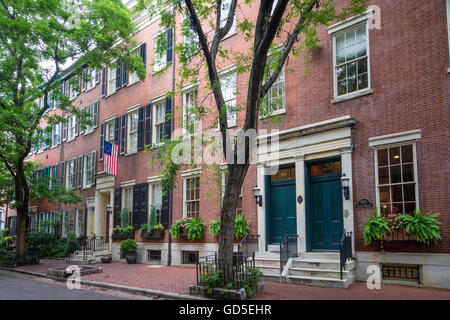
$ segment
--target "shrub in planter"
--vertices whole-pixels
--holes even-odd
[[[131,239],[127,239],[123,241],[122,241],[120,245],[120,249],[122,253],[125,257],[128,264],[132,264],[136,263],[137,257],[137,252],[136,254],[137,248],[137,242]]]
[[[364,231],[363,236],[365,244],[367,245],[376,240],[382,239],[387,236],[387,235],[390,230],[388,224],[388,223],[385,217],[375,215],[372,215],[366,225]]]
[[[192,240],[195,239],[200,239],[204,237],[205,229],[205,224],[200,218],[188,217],[187,218],[183,218],[176,220],[174,225],[170,228],[169,232],[173,238],[181,238],[186,231],[187,238]]]
[[[164,227],[160,224],[159,224],[152,226],[147,224],[143,224],[141,227],[141,237],[145,239],[160,239],[164,237]]]
[[[440,214],[436,213],[428,215],[423,215],[419,209],[416,209],[413,215],[403,215],[405,229],[407,233],[412,234],[417,242],[421,243],[430,244],[432,241],[436,244],[441,238],[438,224],[442,224],[435,218]]]
[[[134,227],[129,225],[124,227],[120,226],[117,226],[113,229],[113,233],[112,238],[115,239],[123,239],[134,238],[132,235],[132,233],[134,229]]]
[[[242,214],[237,214],[235,219],[234,226],[234,233],[236,238],[240,238],[243,237],[248,234],[249,228],[248,223],[250,220],[245,219],[244,215]],[[220,227],[221,219],[219,218],[220,219],[210,221],[210,234],[214,236],[219,236],[220,232]]]

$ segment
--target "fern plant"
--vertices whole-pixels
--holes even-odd
[[[200,239],[204,237],[205,229],[205,224],[200,218],[194,219],[196,218],[187,219],[187,220],[185,224],[185,227],[187,231],[188,239]]]
[[[216,220],[211,220],[210,223],[209,231],[211,235],[215,237],[219,236],[220,232],[220,226],[221,220],[220,218]]]
[[[441,236],[438,225],[441,224],[436,218],[440,213],[429,214],[431,215],[423,215],[419,209],[416,209],[413,215],[403,215],[405,225],[405,229],[407,233],[412,234],[417,242],[429,244],[432,242],[437,243],[441,238]]]
[[[235,219],[234,226],[234,234],[236,238],[239,238],[244,236],[248,234],[249,229],[249,225],[248,224],[249,220],[245,219],[245,216],[242,214],[238,214]],[[220,233],[220,227],[221,219],[219,218],[219,219],[210,221],[210,231],[209,231],[211,235],[217,237]]]
[[[390,230],[388,224],[387,220],[383,217],[382,216],[372,215],[366,225],[363,234],[365,245],[369,245],[372,241],[384,238]]]

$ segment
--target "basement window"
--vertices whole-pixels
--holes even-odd
[[[381,269],[382,279],[385,280],[389,280],[409,282],[414,282],[420,284],[420,265],[402,264],[380,264]]]
[[[199,254],[198,251],[182,251],[182,263],[185,264],[194,264],[197,262]]]
[[[161,250],[147,250],[147,261],[156,262],[160,262],[161,260]]]

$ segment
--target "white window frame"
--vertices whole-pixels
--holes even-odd
[[[111,120],[106,122],[105,125],[105,141],[112,143],[114,142],[115,123],[115,118],[114,118]],[[112,138],[109,136],[112,135]]]
[[[77,238],[81,236],[82,230],[81,231],[82,223],[82,214],[83,210],[79,208],[77,208],[75,214],[75,233]]]
[[[71,81],[68,82],[69,86],[69,98],[70,100],[74,100],[80,93],[81,88],[79,86],[78,90],[79,91],[75,90],[74,84],[71,83]],[[80,84],[80,80],[78,77],[78,81]]]
[[[52,124],[52,147],[55,147],[60,144],[61,140],[61,123],[57,123],[59,124]]]
[[[228,16],[229,11],[231,6],[232,0],[223,0],[221,6],[221,15],[220,26],[221,28],[225,26]],[[227,38],[237,33],[236,24],[236,9],[235,12],[233,19],[233,23],[229,31],[222,40]]]
[[[167,56],[166,51],[160,55],[157,54],[157,45],[158,45],[157,41],[157,37],[161,34],[166,33],[168,29],[164,29],[160,30],[153,35],[154,51],[153,55],[154,59],[154,66],[153,73],[159,72],[160,71],[164,69],[167,65]]]
[[[128,86],[132,85],[140,81],[140,79],[136,72],[128,72]],[[130,53],[133,54],[140,55],[140,49],[142,44],[140,44],[134,48]]]
[[[273,101],[272,94],[273,90],[275,90],[275,86],[280,85],[282,86],[283,93],[282,98],[281,104],[282,106],[278,109],[274,111],[269,112],[267,116],[268,117],[286,113],[286,106],[285,99],[286,101],[285,80],[285,70],[284,65],[279,75],[269,90],[265,98],[267,101],[263,103],[263,109],[266,108],[270,108],[272,111],[272,99]]]
[[[83,188],[87,188],[91,187],[93,183],[92,168],[92,159],[94,152],[92,152],[87,154],[83,155],[83,175],[82,182]],[[87,178],[90,176],[90,179]]]
[[[113,94],[117,91],[116,84],[116,71],[117,67],[113,67],[109,66],[107,69],[107,94],[108,96]]]
[[[154,144],[156,145],[160,145],[164,142],[159,141],[158,135],[159,131],[162,127],[163,135],[164,135],[165,126],[166,118],[165,112],[166,108],[166,101],[165,96],[164,98],[156,100],[153,103],[153,122],[152,135],[153,135],[152,139]],[[162,113],[164,114],[160,120],[158,117],[158,108],[161,107],[163,111]]]
[[[86,91],[88,91],[96,87],[97,83],[97,70],[93,68],[89,68],[88,70],[87,68],[87,72],[89,79],[86,83]]]
[[[93,125],[87,124],[84,133],[85,135],[93,132],[96,127],[97,127],[97,123],[96,119],[98,118],[98,114],[96,113],[95,112],[95,103],[94,103],[84,108],[86,109],[84,109],[86,116],[86,120],[92,121]],[[98,108],[97,111],[98,113]]]
[[[187,203],[190,202],[198,202],[198,214],[196,218],[200,217],[200,202],[201,198],[200,191],[200,175],[196,174],[194,175],[190,175],[183,178],[183,216],[184,218],[188,217],[187,212]],[[187,188],[187,180],[193,179],[197,179],[198,178],[199,198],[195,200],[190,200],[188,201],[186,196]]]
[[[132,224],[133,208],[133,186],[129,186],[127,187],[123,187],[122,190],[122,195],[123,193],[122,200],[122,209],[128,209],[129,219],[130,225]],[[129,199],[131,203],[127,204],[127,202]],[[127,194],[129,198],[128,200],[127,198]]]
[[[128,120],[127,118],[127,153],[134,153],[138,151],[137,149],[138,137],[138,121],[139,119],[138,114],[138,110],[130,112],[127,113]],[[135,128],[133,128],[133,124],[135,124]],[[133,139],[134,141],[134,146],[133,143]]]
[[[72,184],[74,180],[74,176],[78,173],[75,172],[75,165],[77,158],[73,158],[73,159],[67,161],[66,164],[66,168],[65,172],[66,176],[66,190],[75,189],[76,186]]]
[[[70,115],[69,117],[68,115],[67,130],[67,141],[69,141],[74,140],[78,133],[77,127],[78,123],[76,115]]]
[[[149,202],[148,200],[149,206],[148,210],[149,216],[148,214],[147,220],[150,224],[150,215],[152,206],[154,206],[154,197],[155,199],[154,192],[154,188],[159,185],[160,190],[159,193],[161,197],[161,202],[157,204],[157,208],[156,206],[157,212],[157,223],[161,224],[161,220],[162,200],[162,185],[160,180],[156,180],[150,183],[149,184]]]
[[[183,108],[183,135],[187,135],[192,136],[197,132],[198,124],[197,114],[193,113],[190,109],[198,107],[198,85],[193,86],[183,90],[182,94]],[[193,133],[188,133],[186,128],[189,124],[193,123]],[[192,96],[195,96],[194,101],[195,105],[192,104]]]
[[[236,82],[237,72],[234,70],[229,72],[223,73],[220,74],[219,79],[221,86],[223,97],[224,97],[225,105],[230,105],[230,104],[234,105],[235,109],[237,105]],[[228,128],[236,127],[237,125],[237,110],[235,110],[230,113],[227,106],[227,119]],[[228,98],[228,96],[226,91],[223,90],[229,90],[229,88],[225,87],[224,88],[224,84],[225,78],[229,78],[227,77],[234,77],[234,79],[232,83],[231,94]]]

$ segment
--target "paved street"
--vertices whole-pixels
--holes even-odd
[[[49,279],[36,277],[0,270],[0,300],[116,300],[133,299],[137,300],[146,299],[153,299],[150,297],[138,296],[116,291],[99,289],[82,285],[80,290],[69,290],[64,282],[57,282]]]

